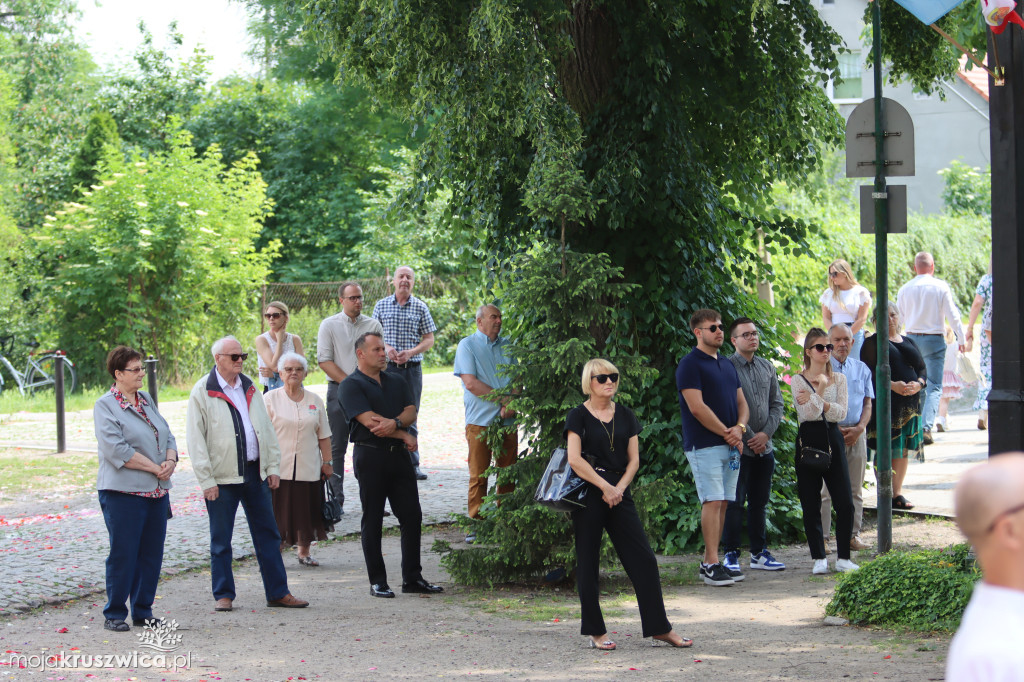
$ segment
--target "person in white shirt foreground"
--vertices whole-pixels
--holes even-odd
[[[968,470],[955,489],[955,512],[958,526],[973,546],[984,578],[977,584],[949,650],[945,680],[949,682],[1019,680],[1024,678],[1024,649],[1019,645],[1024,639],[1024,452],[1000,454]]]

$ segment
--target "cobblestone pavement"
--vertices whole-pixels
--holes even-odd
[[[107,537],[95,490],[69,498],[55,496],[0,507],[0,614],[28,609],[104,590]],[[421,440],[422,465],[429,478],[418,483],[425,524],[446,521],[452,513],[465,513],[467,478],[461,385],[451,374],[425,375],[421,422],[426,425]],[[209,532],[204,501],[185,451],[171,494],[173,517],[168,523],[163,568],[169,574],[209,564]],[[0,447],[52,449],[55,443],[53,416],[24,413],[4,421],[0,435]],[[68,450],[96,452],[91,410],[67,415]],[[358,485],[349,467],[345,471],[346,514],[335,530],[336,535],[358,534],[360,523]],[[161,413],[167,418],[182,450],[185,446],[185,401],[162,404]],[[236,558],[252,554],[252,544],[241,507],[236,522],[233,546]],[[385,518],[385,525],[398,525],[394,517]],[[310,387],[323,396],[326,386]]]

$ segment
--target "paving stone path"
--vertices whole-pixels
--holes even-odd
[[[69,497],[49,496],[45,499],[0,507],[0,613],[23,611],[104,590],[107,533],[94,491]],[[423,467],[430,478],[418,483],[425,524],[444,522],[455,512],[465,513],[467,476],[460,382],[450,374],[426,375],[421,420],[424,426],[421,444]],[[168,523],[163,568],[167,575],[209,564],[209,530],[204,501],[185,451],[171,494],[173,518]],[[0,428],[0,447],[54,449],[53,415],[24,414],[7,419]],[[91,410],[68,414],[68,450],[95,453]],[[335,530],[336,537],[359,532],[361,517],[357,484],[349,466],[345,471],[346,514]],[[185,400],[160,405],[181,448],[185,449]],[[244,514],[240,507],[232,543],[236,559],[252,554],[253,549]],[[313,390],[324,396],[325,386],[312,386]],[[385,518],[385,525],[398,525],[394,517]]]

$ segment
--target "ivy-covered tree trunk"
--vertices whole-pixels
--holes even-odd
[[[819,17],[813,0],[784,3],[745,0],[725,6],[698,0],[640,4],[623,0],[444,0],[424,4],[407,0],[311,0],[306,21],[326,56],[339,62],[341,78],[362,83],[379,102],[434,125],[418,155],[425,178],[418,191],[428,196],[440,183],[452,188],[451,213],[482,237],[475,264],[492,264],[543,239],[558,239],[564,219],[567,245],[575,252],[606,253],[619,272],[613,281],[635,284],[617,303],[608,324],[587,325],[585,343],[605,354],[608,344],[644,360],[654,379],[630,404],[645,425],[647,459],[639,481],[668,480],[655,539],[670,552],[697,542],[699,508],[682,450],[673,368],[694,342],[686,320],[696,307],[716,307],[727,320],[744,313],[760,321],[770,347],[790,343],[787,329],[753,296],[757,281],[770,276],[753,246],[758,227],[764,231],[768,252],[803,247],[804,226],[783,216],[771,203],[769,187],[778,178],[802,176],[816,165],[819,145],[838,141],[843,124],[821,85],[836,74],[838,37]],[[783,500],[779,527],[796,533],[789,505]],[[533,310],[506,308],[505,318],[531,317]]]

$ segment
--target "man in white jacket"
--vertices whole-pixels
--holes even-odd
[[[187,413],[187,445],[194,472],[203,491],[210,521],[212,585],[216,611],[231,611],[236,594],[231,566],[232,556],[231,540],[238,504],[242,503],[259,564],[268,606],[298,608],[309,605],[290,594],[280,549],[281,539],[273,511],[270,490],[278,487],[280,456],[279,446],[263,400],[250,379],[241,372],[247,355],[233,336],[226,336],[213,343],[214,369],[194,385],[190,395]]]

